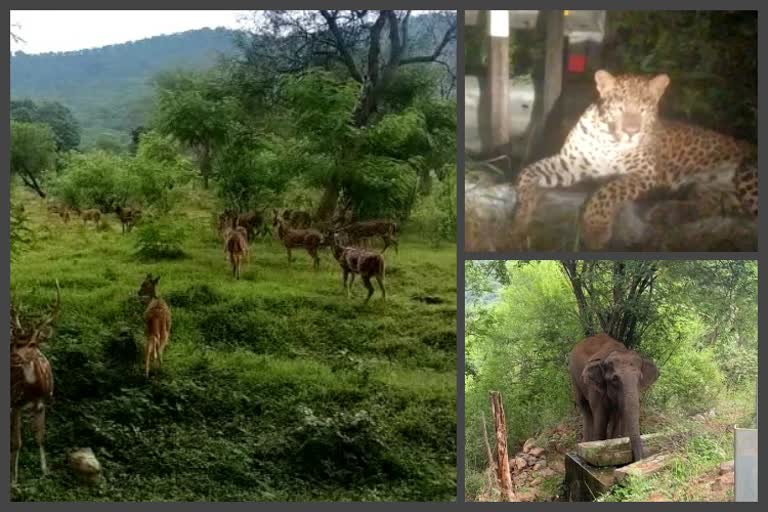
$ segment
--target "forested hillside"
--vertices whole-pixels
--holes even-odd
[[[144,123],[152,107],[152,89],[151,78],[159,72],[177,68],[201,70],[211,68],[221,55],[230,56],[235,54],[234,31],[222,28],[216,29],[208,28],[98,48],[71,52],[29,55],[19,52],[11,57],[11,95],[12,99],[55,100],[70,108],[83,128],[82,145],[87,148],[101,138],[114,138],[121,143],[128,144],[131,130]]]

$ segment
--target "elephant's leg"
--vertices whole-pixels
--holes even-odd
[[[593,425],[594,419],[588,401],[585,399],[583,399],[578,403],[582,413],[583,423],[583,437],[582,441],[584,442],[593,440]]]
[[[621,414],[617,412],[611,417],[611,423],[610,438],[620,438],[626,436]]]

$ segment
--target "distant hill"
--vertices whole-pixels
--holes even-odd
[[[206,69],[215,64],[220,55],[231,55],[235,53],[234,37],[236,31],[221,28],[213,29],[206,28],[169,35],[158,36],[138,41],[79,51],[30,55],[19,52],[11,57],[11,99],[55,100],[70,108],[82,126],[82,146],[86,147],[101,137],[112,137],[124,144],[128,142],[130,131],[144,122],[151,109],[152,88],[149,80],[158,72],[171,69]]]

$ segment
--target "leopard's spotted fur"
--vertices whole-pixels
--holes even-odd
[[[614,76],[603,70],[596,72],[595,77],[599,98],[586,110],[568,136],[559,154],[538,161],[522,169],[517,186],[518,202],[513,224],[513,239],[519,244],[524,240],[536,204],[538,188],[567,187],[586,179],[617,176],[599,189],[585,203],[582,214],[582,236],[587,249],[602,249],[611,241],[614,218],[623,204],[640,198],[653,189],[675,190],[692,182],[723,183],[729,187],[729,193],[753,215],[757,216],[757,185],[756,148],[749,144],[706,129],[658,118],[658,104],[670,81],[665,73],[652,78],[633,75]]]

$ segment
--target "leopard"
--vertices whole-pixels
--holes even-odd
[[[757,219],[757,148],[751,143],[688,123],[659,118],[659,104],[671,81],[669,75],[612,74],[602,69],[595,72],[597,99],[586,109],[568,135],[558,154],[544,158],[524,167],[518,177],[516,185],[517,202],[512,221],[511,238],[517,249],[524,249],[529,227],[539,195],[544,188],[569,187],[586,180],[595,180],[604,182],[586,200],[580,211],[580,232],[583,248],[587,250],[604,250],[610,246],[616,215],[627,203],[644,198],[652,191],[663,190],[673,192],[697,182],[724,185],[732,199],[728,203],[738,203],[741,214]],[[706,208],[712,201],[697,201],[696,216],[716,215]]]

